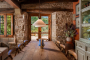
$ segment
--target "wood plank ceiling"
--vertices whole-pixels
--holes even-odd
[[[15,8],[20,8],[21,10],[21,5],[24,4],[34,4],[39,3],[39,0],[5,0],[7,3],[8,3]],[[79,0],[40,0],[40,3],[50,3],[63,2],[77,2]],[[51,12],[56,11],[73,11],[73,9],[65,9],[58,8],[54,9],[40,9],[41,12],[46,11],[51,11],[49,12],[53,11]],[[24,9],[24,11],[29,11],[27,12],[31,11],[35,12],[33,11],[37,12],[40,10],[38,9],[27,9],[29,10],[25,9],[27,10]],[[1,2],[4,1],[4,0],[0,0]]]

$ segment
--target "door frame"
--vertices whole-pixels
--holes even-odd
[[[29,37],[28,38],[31,41],[31,25],[33,25],[31,24],[31,16],[38,16],[39,17],[39,14],[38,13],[30,13],[28,14],[28,35]],[[41,16],[48,16],[48,24],[45,24],[48,25],[49,28],[48,28],[48,39],[49,39],[49,41],[51,41],[51,14],[40,14],[40,18],[41,18]],[[38,34],[39,35],[38,38],[41,38],[41,27],[38,28]],[[30,22],[30,23],[29,23]],[[40,35],[39,34],[40,34]]]

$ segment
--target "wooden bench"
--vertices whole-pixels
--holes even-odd
[[[0,47],[0,60],[4,60],[7,56],[8,58],[8,53],[7,55],[8,51],[8,47]]]

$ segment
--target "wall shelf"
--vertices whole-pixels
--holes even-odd
[[[87,7],[82,9],[82,12],[85,12],[90,10],[90,6]]]
[[[90,27],[90,24],[82,24],[82,27]]]

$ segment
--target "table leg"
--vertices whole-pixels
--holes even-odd
[[[2,60],[2,56],[0,56],[0,60]]]

